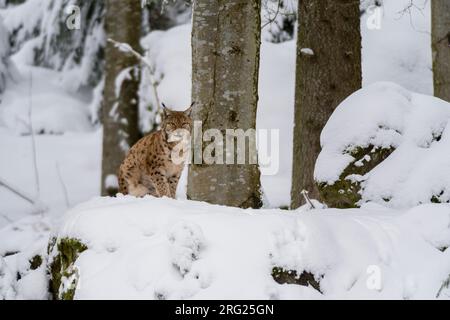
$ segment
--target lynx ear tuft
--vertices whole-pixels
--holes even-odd
[[[163,103],[161,103],[162,106],[163,116],[166,117],[170,114],[171,110]]]
[[[192,113],[193,108],[196,103],[195,101],[193,102],[192,102],[189,108],[185,111],[184,110],[185,115],[189,116],[190,117]]]

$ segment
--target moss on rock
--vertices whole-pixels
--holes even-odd
[[[41,256],[40,255],[36,255],[29,260],[31,270],[35,270],[39,268],[42,264],[43,260]]]
[[[362,177],[373,169],[387,158],[395,150],[393,147],[387,148],[376,147],[370,144],[368,147],[356,147],[346,152],[354,158],[354,159],[343,171],[339,177],[339,179],[332,184],[324,183],[326,182],[317,183],[321,199],[325,203],[330,207],[339,208],[354,208],[358,207],[358,203],[361,199],[361,187]],[[361,180],[355,179],[358,176]]]
[[[286,270],[280,267],[274,267],[272,270],[272,276],[275,281],[280,284],[295,284],[305,286],[311,286],[318,291],[322,293],[320,286],[320,281],[316,280],[315,276],[311,272],[303,271],[299,276],[296,271],[290,270]]]
[[[60,239],[52,238],[49,243],[48,252],[49,250],[50,261],[49,265],[50,281],[49,286],[53,299],[64,300],[73,300],[79,276],[78,270],[74,265],[75,261],[83,251],[87,250],[87,246],[77,239],[69,238],[64,238]]]

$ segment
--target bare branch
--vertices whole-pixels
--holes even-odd
[[[9,223],[12,223],[15,222],[11,219],[5,214],[1,212],[0,213],[0,217],[1,217]]]
[[[412,16],[412,12],[413,10],[417,10],[422,16],[425,16],[423,12],[429,0],[425,0],[423,4],[423,7],[418,6],[415,2],[414,0],[409,0],[409,2],[407,6],[402,10],[398,12],[397,13],[401,16],[397,19],[401,19],[405,14],[408,14],[410,22],[411,27],[416,31],[421,33],[430,34],[429,32],[422,30],[418,30],[414,25]]]
[[[40,199],[40,185],[39,174],[37,165],[36,144],[33,125],[32,120],[32,100],[33,80],[33,76],[31,68],[30,70],[30,75],[29,96],[29,110],[28,114],[29,120],[29,125],[31,137],[32,149],[32,157],[34,170],[36,189],[36,199]]]
[[[312,209],[316,209],[316,208],[313,204],[308,195],[308,191],[306,190],[302,190],[301,193],[303,196],[305,200],[310,206]]]
[[[62,187],[63,192],[65,200],[66,206],[68,208],[70,208],[70,203],[67,189],[63,179],[62,176],[59,165],[60,164],[56,161],[55,165],[56,167],[57,172],[59,181]]]
[[[134,56],[146,66],[148,71],[149,71],[150,81],[152,85],[153,91],[157,106],[157,109],[160,110],[161,106],[159,96],[157,90],[157,82],[154,77],[155,73],[155,69],[151,63],[143,56],[131,47],[129,44],[125,43],[118,42],[110,38],[107,40],[112,43],[118,49],[122,52],[127,53],[128,53]]]
[[[25,200],[33,205],[34,205],[38,202],[32,198],[33,197],[24,192],[19,190],[18,188],[14,186],[10,183],[5,181],[5,180],[0,177],[0,184],[13,193]]]
[[[282,0],[278,0],[277,4],[277,8],[275,12],[275,15],[271,18],[270,16],[267,22],[260,28],[263,29],[268,25],[269,25],[275,21],[280,11],[281,5]]]

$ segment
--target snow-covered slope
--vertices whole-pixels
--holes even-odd
[[[155,299],[265,299],[342,298],[388,298],[401,299],[434,298],[450,272],[450,250],[443,251],[450,243],[450,205],[426,205],[407,211],[396,211],[373,205],[357,210],[340,210],[332,209],[307,211],[305,207],[295,211],[271,210],[246,210],[210,205],[205,203],[148,197],[140,199],[127,196],[116,198],[99,198],[78,206],[66,215],[57,234],[58,239],[76,238],[88,248],[79,255],[72,268],[79,278],[75,299],[114,299],[118,298]],[[323,295],[311,287],[275,283],[270,272],[276,266],[301,273],[307,271],[315,275]],[[54,250],[51,257],[58,253]]]
[[[0,127],[4,127],[17,134],[30,134],[30,107],[31,112],[33,131],[40,134],[61,134],[65,132],[87,132],[92,130],[88,105],[88,101],[84,101],[85,97],[80,94],[71,94],[63,90],[60,81],[60,74],[52,70],[38,67],[28,67],[20,63],[20,59],[13,59],[18,67],[19,75],[16,81],[11,81],[7,91],[3,94],[0,106]]]

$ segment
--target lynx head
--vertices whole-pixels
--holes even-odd
[[[168,142],[176,142],[180,141],[189,136],[191,131],[192,125],[191,112],[195,103],[192,103],[188,109],[184,111],[173,111],[168,108],[163,104],[163,118],[161,126],[161,130],[165,133],[166,138]]]

